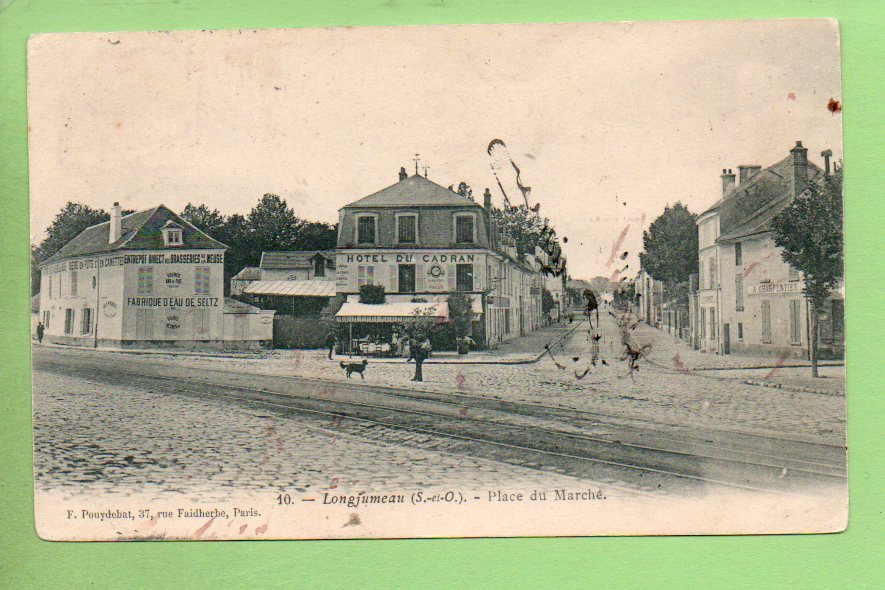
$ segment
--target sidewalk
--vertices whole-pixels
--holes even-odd
[[[819,379],[811,378],[811,363],[806,359],[786,359],[737,355],[719,355],[697,351],[671,334],[640,322],[633,331],[635,340],[641,345],[652,344],[645,360],[659,367],[686,372],[704,372],[712,376],[737,379],[749,384],[788,389],[795,391],[844,396],[845,388],[844,360],[819,361]]]
[[[501,344],[497,349],[491,350],[472,351],[465,355],[460,355],[453,351],[433,352],[431,358],[426,360],[424,364],[443,364],[476,365],[492,364],[497,365],[514,365],[535,363],[546,353],[545,345],[553,346],[578,328],[583,323],[580,319],[570,323],[555,324]],[[371,362],[375,364],[392,363],[401,364],[406,362],[406,358],[392,357],[371,357]],[[345,354],[333,355],[333,360],[348,362],[363,357],[355,353],[353,356]]]

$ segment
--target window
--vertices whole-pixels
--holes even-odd
[[[205,295],[210,293],[210,274],[211,268],[206,266],[197,266],[195,269],[195,295]]]
[[[193,321],[194,335],[195,339],[206,339],[209,333],[209,309],[193,309]]]
[[[365,266],[358,266],[358,286],[369,285],[374,285],[374,266],[370,265]]]
[[[417,242],[417,215],[401,215],[397,217],[397,238],[399,243],[404,244],[413,244]]]
[[[43,313],[43,320],[44,328],[48,330],[49,329],[50,319],[50,311],[46,309]]]
[[[174,225],[163,229],[164,242],[166,246],[179,246],[183,244],[182,235],[182,229]]]
[[[398,291],[401,293],[408,293],[416,291],[416,269],[415,265],[407,264],[400,264],[398,270]]]
[[[706,339],[706,308],[700,308],[700,322],[699,320],[700,328],[700,339]]]
[[[85,308],[82,310],[81,323],[81,334],[90,334],[92,331],[92,308]]]
[[[708,259],[709,281],[709,288],[716,288],[717,284],[716,277],[716,265],[715,258],[712,257]]]
[[[743,277],[742,273],[735,273],[735,307],[736,311],[744,311],[743,282]]]
[[[148,340],[153,339],[153,309],[136,309],[136,328],[135,337],[139,340]]]
[[[53,277],[50,275],[48,278],[48,297],[51,299],[53,296]]]
[[[504,334],[509,335],[511,331],[510,328],[510,308],[505,308],[504,313]]]
[[[317,255],[314,260],[314,276],[319,277],[325,277],[325,259],[322,255]]]
[[[73,269],[70,272],[70,296],[78,296],[78,275],[77,270]]]
[[[366,215],[357,217],[357,242],[360,244],[374,244],[376,241],[376,217]]]
[[[456,243],[473,243],[475,239],[474,236],[474,217],[471,215],[457,215],[455,219],[455,239]]]
[[[472,264],[456,264],[456,290],[464,292],[473,291],[473,278],[474,270]]]
[[[761,328],[762,334],[762,343],[769,344],[771,343],[771,300],[763,300],[761,303],[761,316],[762,324]]]
[[[716,314],[715,309],[709,309],[710,329],[710,338],[715,340],[717,338],[718,330],[717,331],[718,326],[716,320]]]
[[[94,274],[92,277],[92,286],[93,290],[95,290],[97,285],[97,278]]]
[[[138,267],[138,275],[137,294],[151,294],[153,291],[153,267]]]
[[[73,332],[74,314],[74,309],[65,309],[65,319],[64,334],[70,334]]]
[[[735,266],[742,266],[742,246],[741,242],[736,242],[734,246],[735,256]]]
[[[795,282],[800,280],[800,274],[798,270],[791,265],[788,265],[788,280],[791,282]]]
[[[737,324],[738,328],[738,340],[743,340],[743,326],[742,322]]]
[[[800,344],[800,300],[790,300],[790,338],[791,344],[797,345]]]

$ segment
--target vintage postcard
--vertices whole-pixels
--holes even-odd
[[[47,34],[31,37],[28,54],[34,465],[36,528],[43,539],[87,541],[800,533],[842,531],[847,522],[841,91],[838,24],[830,19]]]

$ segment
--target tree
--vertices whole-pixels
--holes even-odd
[[[404,320],[401,324],[402,330],[411,337],[419,341],[419,343],[429,337],[437,322],[435,311],[432,309],[415,309],[409,317]]]
[[[384,285],[361,285],[359,288],[359,302],[365,304],[383,304],[386,299]]]
[[[795,198],[773,219],[774,240],[776,245],[782,249],[782,259],[803,274],[805,295],[811,308],[810,318],[812,375],[818,378],[818,317],[824,305],[844,274],[843,239],[842,167],[838,165],[835,172],[810,185],[807,190]]]
[[[181,217],[208,235],[223,242],[220,237],[223,231],[226,220],[223,214],[216,209],[211,209],[207,206],[203,204],[198,206],[191,203],[188,203],[182,212]]]
[[[639,253],[641,265],[654,279],[663,281],[669,292],[678,283],[688,281],[691,273],[698,271],[698,235],[695,223],[697,215],[690,212],[680,201],[671,206],[666,206],[663,213],[643,233],[643,252]]]
[[[111,215],[102,209],[94,209],[81,203],[68,202],[62,208],[46,231],[46,237],[39,245],[31,247],[31,285],[32,293],[38,292],[40,287],[40,279],[39,264],[53,255],[84,230],[89,227],[109,220]],[[125,215],[134,211],[128,210],[121,212]]]
[[[346,301],[346,296],[340,294],[330,298],[328,302],[323,308],[320,313],[321,324],[327,332],[339,332],[340,325],[336,319],[336,315]]]
[[[280,251],[291,250],[297,238],[299,228],[303,222],[296,215],[293,209],[288,206],[285,200],[275,194],[265,194],[246,217],[248,232],[247,242],[249,254],[248,259],[250,264],[258,264],[262,251]]]
[[[464,292],[452,292],[447,296],[449,318],[455,337],[459,339],[464,337],[470,334],[472,326],[473,313],[471,300]]]
[[[551,292],[545,288],[542,288],[542,311],[545,316],[549,314],[556,306],[556,302]]]

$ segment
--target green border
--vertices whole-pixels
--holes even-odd
[[[280,0],[0,0],[0,188],[5,212],[0,219],[0,255],[2,259],[0,348],[5,352],[0,381],[0,588],[22,588],[351,587],[651,587],[786,587],[871,588],[881,584],[882,505],[881,500],[882,446],[877,421],[884,407],[876,386],[882,382],[881,290],[876,280],[885,275],[882,259],[882,162],[883,80],[883,13],[880,2],[826,2],[802,0],[675,0],[563,1],[554,6],[527,0],[468,2],[461,0],[288,1]],[[846,261],[850,366],[848,370],[851,509],[849,531],[838,535],[693,538],[480,539],[475,540],[81,544],[40,542],[33,530],[28,339],[28,221],[25,50],[28,35],[39,32],[513,22],[602,21],[669,19],[784,18],[791,17],[838,17],[842,32],[846,174]]]

